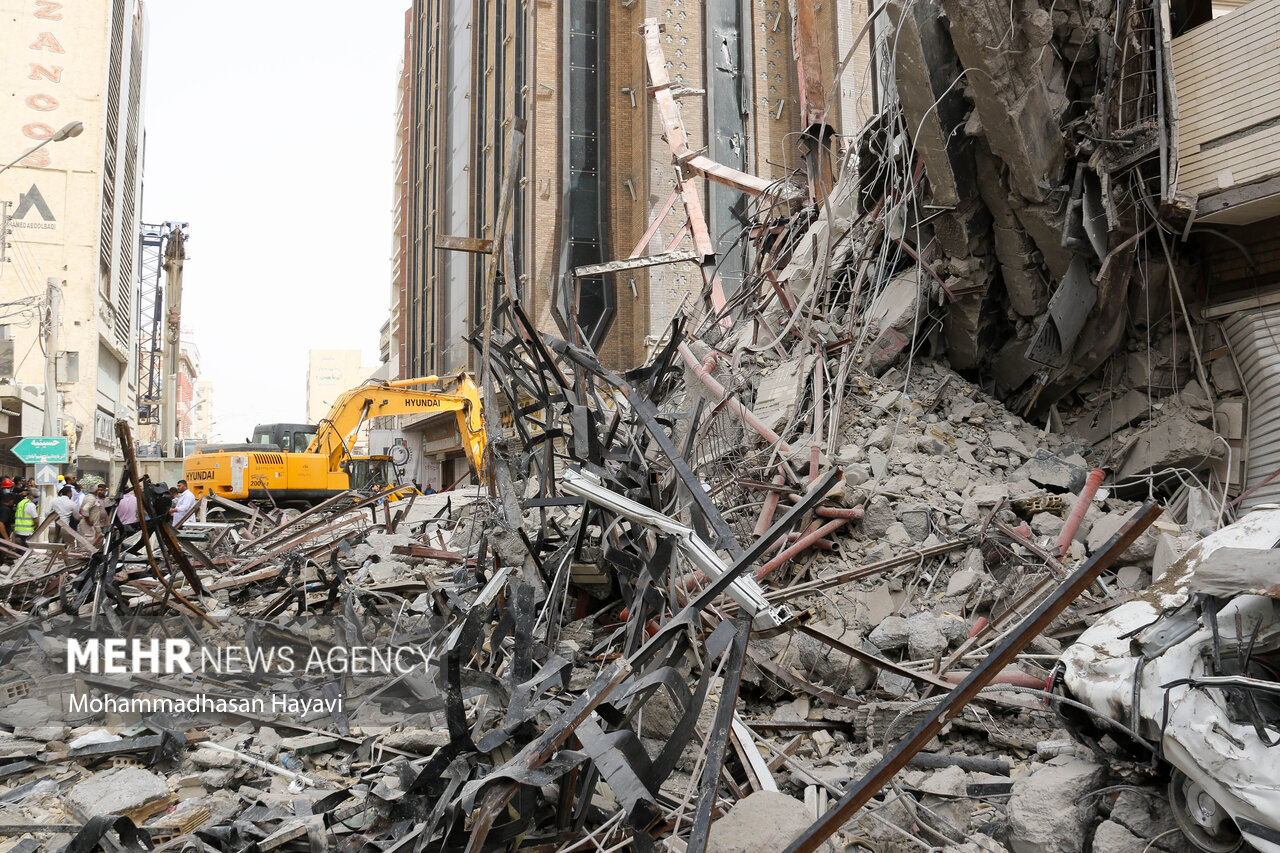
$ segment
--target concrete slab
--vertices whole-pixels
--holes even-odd
[[[63,798],[64,803],[81,821],[103,815],[124,815],[135,814],[170,797],[170,789],[167,780],[139,767],[125,766],[96,774],[72,787]]]

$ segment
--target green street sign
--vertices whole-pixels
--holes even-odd
[[[69,445],[67,437],[25,437],[14,445],[11,452],[21,461],[26,464],[34,464],[50,463],[59,464],[68,462]]]

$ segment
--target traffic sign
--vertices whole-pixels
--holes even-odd
[[[51,464],[41,464],[37,465],[34,479],[37,486],[53,486],[57,484],[59,475],[57,469]]]
[[[34,464],[49,463],[60,464],[68,462],[69,443],[67,437],[24,437],[12,447],[12,452],[21,461],[26,464]]]

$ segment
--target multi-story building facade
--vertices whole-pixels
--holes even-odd
[[[802,76],[796,68],[790,7],[781,0],[648,0],[610,4],[589,0],[550,4],[525,0],[413,0],[409,18],[399,120],[397,271],[389,328],[399,375],[450,372],[475,366],[466,337],[481,319],[486,254],[443,246],[483,247],[475,241],[494,240],[510,130],[523,124],[524,138],[509,219],[509,265],[524,306],[541,328],[554,329],[551,305],[576,299],[578,321],[606,362],[624,368],[636,364],[682,304],[698,304],[705,283],[697,262],[644,267],[577,279],[569,274],[578,267],[630,257],[654,219],[659,220],[647,254],[680,242],[687,218],[684,204],[669,204],[677,178],[661,117],[646,89],[650,83],[642,25],[650,17],[662,24],[661,48],[691,149],[705,148],[712,160],[773,181],[804,173],[797,142],[814,117],[800,115]],[[740,234],[750,219],[748,196],[687,174],[687,185],[700,193],[724,288],[732,293],[748,260]],[[853,47],[866,19],[865,3],[806,4],[816,18],[805,51],[810,81],[829,84],[836,68]],[[836,132],[833,150],[869,116],[870,87],[865,70],[847,74],[826,96],[825,124]],[[867,38],[850,67],[869,68]]]
[[[378,368],[362,365],[361,350],[311,349],[309,353],[306,402],[308,423],[317,424],[327,415],[336,399],[344,392],[361,384],[378,373]],[[365,423],[356,436],[353,450],[362,454],[367,449],[369,424]]]
[[[196,384],[196,398],[193,410],[189,413],[191,418],[191,433],[186,437],[203,441],[211,441],[216,440],[215,431],[215,421],[213,412],[214,398],[214,387],[212,381],[202,380]]]
[[[176,429],[179,442],[195,437],[195,428],[197,408],[199,404],[198,389],[200,366],[199,351],[193,343],[185,340],[180,344],[178,368],[175,381],[176,393]]]
[[[397,87],[396,132],[394,163],[392,274],[389,317],[380,333],[379,348],[384,378],[407,377],[409,368],[405,323],[408,313],[408,281],[410,240],[407,220],[411,183],[409,174],[410,112],[409,96],[412,91],[412,33],[413,9],[407,9],[405,15],[405,38]]]
[[[340,394],[363,383],[376,372],[377,368],[362,366],[362,355],[360,350],[333,349],[311,349],[309,353],[306,402],[308,422],[314,424],[327,415],[332,405]]]
[[[6,162],[50,137],[71,121],[84,123],[81,135],[49,144],[0,173],[0,207],[4,207],[4,262],[0,264],[0,303],[28,305],[45,297],[47,280],[53,279],[60,292],[57,353],[43,353],[40,316],[47,308],[10,313],[7,334],[14,343],[14,361],[6,379],[19,386],[44,387],[45,357],[56,358],[63,432],[72,438],[73,468],[107,477],[115,444],[114,421],[132,417],[135,406],[134,327],[139,196],[141,171],[144,18],[141,0],[94,0],[73,4],[34,0],[0,0],[0,74],[10,94],[0,105],[0,159]]]

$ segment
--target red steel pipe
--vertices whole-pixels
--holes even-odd
[[[1089,505],[1092,501],[1105,476],[1105,471],[1099,467],[1090,471],[1085,485],[1065,524],[1055,545],[1056,553],[1061,555],[1066,553],[1087,511]]]
[[[863,518],[865,510],[861,506],[849,508],[841,507],[823,507],[819,506],[814,511],[815,515],[821,518],[856,520]]]
[[[1003,684],[1015,686],[1042,689],[1046,687],[1046,680],[1026,673],[1014,667],[1010,667],[1002,670],[988,682],[992,684]],[[954,684],[958,684],[969,676],[970,672],[948,672],[941,677]]]
[[[800,554],[813,545],[817,540],[828,537],[828,535],[849,523],[850,519],[844,518],[837,518],[812,531],[807,533],[796,542],[759,568],[755,574],[757,581],[762,581],[776,569],[794,557]]]
[[[828,551],[835,551],[839,549],[837,544],[828,539],[818,539],[812,543],[812,547],[819,550]],[[799,533],[789,533],[786,538],[789,543],[797,542],[803,535]]]
[[[763,536],[772,523],[779,502],[780,492],[776,490],[768,490],[760,516],[753,530],[753,536],[759,538]],[[783,474],[777,472],[772,479],[772,485],[781,486],[786,482]]]
[[[746,424],[767,441],[784,453],[792,450],[779,436],[729,392],[705,369],[685,343],[681,343],[677,348],[680,356],[707,388],[723,399],[726,405],[743,419]]]
[[[844,507],[818,506],[813,512],[816,516],[829,519],[841,518],[849,520],[856,520],[864,517],[865,507],[859,506],[850,508]],[[787,498],[794,503],[798,503],[800,495],[790,494]]]

